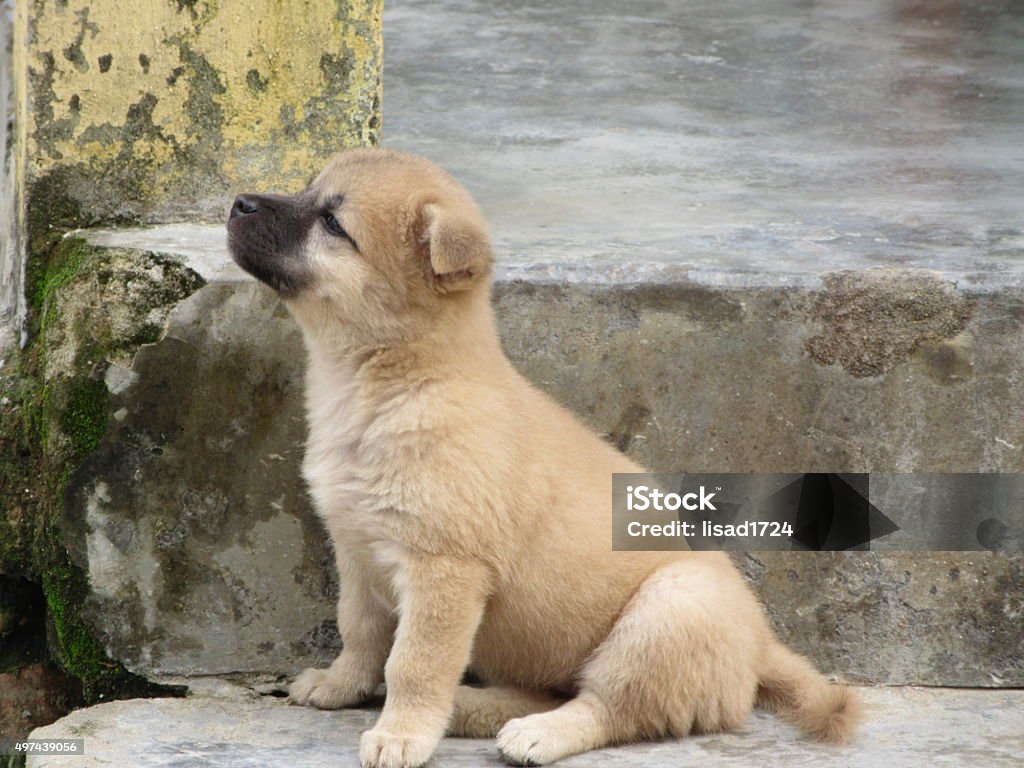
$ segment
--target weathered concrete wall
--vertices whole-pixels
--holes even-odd
[[[1010,383],[1023,374],[1024,293],[966,295],[922,273],[890,273],[885,281],[830,278],[822,290],[711,288],[682,281],[660,285],[501,282],[495,299],[507,351],[525,374],[649,467],[683,471],[1022,471],[1024,394]],[[270,292],[220,267],[220,276],[171,312],[166,337],[106,371],[109,401],[105,435],[71,480],[62,523],[73,557],[93,583],[84,611],[114,657],[144,674],[243,673],[287,674],[329,658],[338,646],[332,607],[336,591],[327,541],[306,500],[298,470],[304,436],[300,397],[303,357],[296,327]],[[1024,684],[1022,609],[1024,561],[985,553],[866,553],[764,554],[737,558],[761,593],[783,636],[832,671],[863,681],[987,686]],[[819,353],[825,336],[839,359],[872,360],[881,370],[866,377],[857,363],[824,364]],[[842,309],[869,300],[890,319],[882,325]],[[893,297],[888,285],[918,285]]]
[[[205,0],[128,5],[110,0],[27,0],[17,6],[27,72],[25,130],[29,222],[34,231],[58,224],[119,220],[166,221],[190,217],[219,218],[234,193],[250,185],[294,191],[306,183],[309,170],[341,147],[376,142],[380,126],[380,0]]]

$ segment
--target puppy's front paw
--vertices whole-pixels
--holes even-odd
[[[292,703],[312,706],[323,709],[335,709],[357,705],[366,699],[369,694],[365,689],[365,685],[360,685],[355,681],[349,680],[332,668],[322,669],[309,668],[303,671],[289,687],[289,698]]]
[[[362,734],[360,746],[360,757],[362,768],[416,768],[426,763],[436,749],[439,740],[435,737],[410,734],[394,734],[375,728]]]
[[[511,765],[526,766],[541,766],[558,759],[565,754],[557,733],[553,733],[551,728],[543,726],[541,716],[532,715],[508,721],[498,733],[496,743],[503,759]]]

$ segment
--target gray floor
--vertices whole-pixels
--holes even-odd
[[[702,766],[709,768],[749,768],[753,766],[848,768],[853,766],[983,768],[1017,768],[1024,753],[1024,691],[996,691],[883,688],[862,690],[868,717],[856,739],[849,746],[833,747],[809,742],[773,716],[756,712],[740,732],[600,750],[556,763],[565,768],[620,768]],[[244,698],[226,687],[191,699],[133,700],[102,705],[75,712],[52,726],[34,731],[32,738],[84,738],[85,757],[41,757],[30,759],[28,768],[99,768],[103,766],[137,766],[141,768],[258,768],[292,765],[304,768],[345,768],[358,766],[359,734],[371,726],[378,712],[369,709],[328,712],[285,705],[280,698]],[[444,741],[429,766],[469,768],[503,765],[491,740],[449,739]]]
[[[541,271],[571,266],[620,273],[622,265],[658,270],[665,262],[691,266],[694,279],[729,283],[801,282],[823,270],[880,265],[933,268],[968,285],[1024,284],[1024,239],[1020,227],[1024,168],[1024,3],[991,1],[901,2],[897,0],[631,1],[394,0],[385,5],[384,145],[425,154],[449,169],[481,200],[505,263]]]

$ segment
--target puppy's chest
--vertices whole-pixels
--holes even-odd
[[[402,515],[415,514],[415,489],[420,467],[417,459],[425,450],[430,437],[417,428],[417,419],[399,404],[385,409],[372,409],[356,397],[346,400],[342,397],[330,403],[320,403],[308,410],[309,430],[303,472],[319,512],[333,526],[368,532],[384,524],[394,524]]]

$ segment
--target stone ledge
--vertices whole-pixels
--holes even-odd
[[[747,288],[780,288],[819,289],[823,276],[840,269],[893,269],[893,264],[884,260],[842,262],[825,269],[831,262],[822,260],[812,263],[781,258],[730,268],[719,263],[715,255],[708,253],[691,258],[685,243],[662,241],[639,242],[626,249],[595,241],[557,239],[526,245],[516,241],[495,241],[498,258],[495,274],[497,284],[516,281],[614,286],[659,285],[681,283],[726,289]],[[153,251],[177,256],[209,281],[249,280],[232,262],[227,250],[225,225],[184,222],[147,227],[85,230],[74,232],[96,246]],[[997,293],[1005,289],[1024,289],[1024,261],[996,270],[944,268],[933,261],[926,266],[912,265],[906,271],[933,275],[971,293]]]
[[[862,688],[867,718],[858,736],[847,746],[833,747],[812,743],[768,713],[756,712],[739,732],[600,750],[558,762],[566,768],[615,768],[698,765],[713,768],[781,765],[844,768],[855,765],[907,768],[930,765],[1016,767],[1024,750],[1024,691],[991,691],[914,688]],[[358,765],[359,735],[375,721],[377,710],[363,709],[330,712],[286,705],[285,701],[229,686],[217,688],[207,682],[206,691],[185,699],[141,699],[113,702],[77,711],[50,726],[33,731],[31,738],[84,738],[85,757],[38,756],[29,759],[27,768],[98,768],[102,766],[241,768],[253,766],[300,765],[304,768],[341,768]],[[436,766],[478,767],[503,765],[492,740],[445,739],[430,764]]]
[[[499,278],[494,301],[506,352],[523,373],[644,465],[663,470],[722,472],[1019,472],[1024,470],[1024,391],[1008,383],[1024,376],[1024,292],[1018,289],[966,296],[937,278],[926,278],[914,292],[891,291],[887,280],[827,283],[824,291],[803,287],[719,287],[657,278],[650,272],[612,283],[595,280],[578,281],[532,272],[536,279]],[[105,369],[110,411],[102,441],[72,478],[64,516],[65,543],[94,586],[82,611],[113,657],[151,679],[180,675],[286,676],[333,658],[339,643],[333,620],[336,589],[327,540],[305,497],[298,469],[305,432],[301,404],[302,346],[298,330],[276,297],[228,262],[221,228],[184,225],[142,231],[86,234],[96,244],[176,255],[210,282],[171,310],[163,338]],[[1022,559],[986,553],[758,553],[737,558],[768,607],[780,635],[826,670],[861,683],[996,686],[1024,685],[1019,616],[1024,585]],[[840,302],[869,300],[851,329]]]

